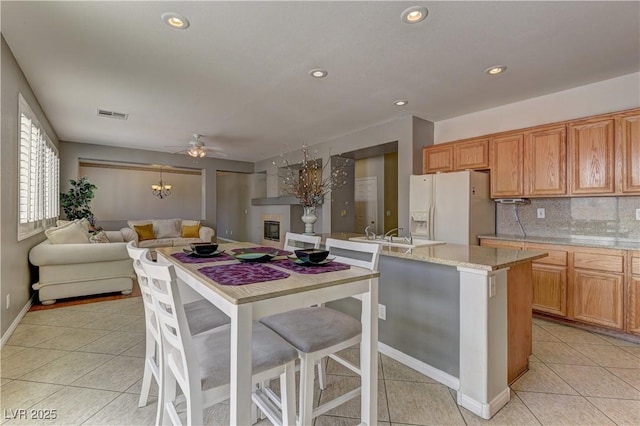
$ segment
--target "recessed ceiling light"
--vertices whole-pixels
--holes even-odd
[[[496,65],[486,69],[485,72],[486,73],[490,75],[497,75],[503,73],[505,70],[506,72],[507,67],[503,65]]]
[[[397,106],[404,106],[408,104],[408,101],[406,100],[397,100],[392,103]]]
[[[179,14],[171,12],[161,14],[161,18],[165,23],[173,28],[180,29],[184,29],[188,28],[190,24],[188,20],[183,16]]]
[[[425,7],[421,6],[415,6],[408,8],[402,12],[401,17],[402,21],[408,24],[414,24],[420,22],[426,18],[428,11]]]
[[[326,70],[322,69],[314,69],[309,72],[309,73],[312,77],[317,78],[323,78],[327,76],[328,74],[328,72]]]

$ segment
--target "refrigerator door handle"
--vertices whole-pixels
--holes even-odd
[[[432,240],[435,239],[434,231],[435,229],[434,223],[435,215],[435,206],[431,203],[429,210],[429,236],[428,238]]]

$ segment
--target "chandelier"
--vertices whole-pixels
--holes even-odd
[[[158,184],[152,184],[151,187],[154,195],[161,199],[168,197],[171,193],[172,185],[164,183],[162,179],[162,166],[160,166],[160,179]]]
[[[204,146],[200,145],[192,145],[187,151],[188,155],[193,156],[191,157],[201,158],[206,156],[207,152]]]

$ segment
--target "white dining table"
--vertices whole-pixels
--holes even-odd
[[[289,274],[288,278],[243,285],[221,285],[197,270],[206,266],[240,263],[235,259],[205,263],[183,263],[171,255],[183,251],[183,247],[156,248],[157,254],[175,266],[177,277],[188,286],[229,316],[231,320],[230,357],[230,425],[250,425],[252,358],[251,346],[252,342],[252,322],[263,317],[295,309],[354,296],[361,300],[362,308],[361,314],[362,332],[360,346],[361,392],[361,425],[377,425],[377,388],[378,302],[378,282],[379,272],[355,266],[345,270],[312,274],[303,274],[279,267],[274,263],[266,263],[270,267]],[[219,249],[231,254],[233,249],[255,247],[252,243],[239,242],[220,244]]]

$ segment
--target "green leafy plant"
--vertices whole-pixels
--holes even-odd
[[[98,188],[89,182],[87,177],[85,176],[77,180],[70,180],[71,187],[67,193],[60,193],[60,203],[68,220],[87,218],[92,225],[95,225],[95,219],[90,207],[90,203],[94,196],[94,191]]]

